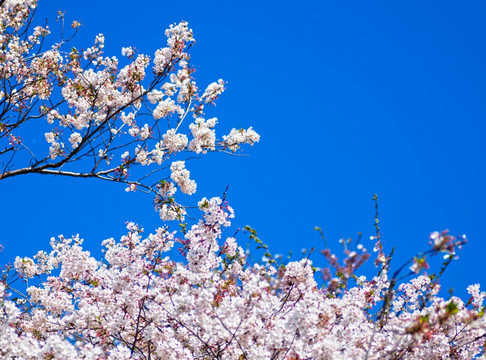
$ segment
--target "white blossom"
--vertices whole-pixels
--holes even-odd
[[[172,163],[170,168],[171,172],[171,178],[180,188],[182,192],[186,194],[191,195],[195,193],[197,185],[196,185],[195,181],[190,179],[190,173],[185,167],[185,161],[176,161]]]
[[[176,133],[175,129],[169,129],[163,136],[163,142],[162,140],[163,145],[167,150],[170,153],[174,153],[178,152],[182,150],[187,146],[188,142],[187,136],[184,134]]]
[[[80,134],[76,132],[73,132],[70,137],[69,140],[73,149],[77,148],[79,144],[82,140],[82,138]]]

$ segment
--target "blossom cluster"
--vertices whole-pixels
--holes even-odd
[[[193,194],[196,190],[196,185],[195,181],[189,178],[190,173],[186,168],[185,170],[185,165],[184,161],[177,161],[172,163],[170,167],[171,173],[171,178],[180,188],[182,192],[189,195]]]

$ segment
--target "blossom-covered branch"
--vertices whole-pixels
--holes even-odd
[[[184,21],[166,30],[166,46],[156,50],[152,57],[137,53],[133,47],[122,48],[122,59],[104,54],[105,39],[102,33],[95,37],[94,44],[85,50],[64,50],[70,40],[51,40],[52,35],[48,26],[37,26],[30,30],[34,22],[33,11],[38,4],[35,0],[7,1],[0,7],[0,157],[0,179],[31,173],[79,177],[90,177],[127,184],[127,191],[142,190],[156,194],[156,208],[164,220],[173,219],[184,220],[185,208],[175,202],[173,197],[177,184],[184,193],[194,193],[197,184],[187,176],[182,178],[173,172],[164,176],[157,171],[144,169],[151,166],[159,170],[180,168],[191,153],[202,154],[213,151],[227,151],[233,154],[243,144],[252,144],[259,141],[259,135],[252,129],[234,129],[219,140],[216,135],[217,118],[205,119],[205,106],[212,104],[225,89],[223,80],[211,83],[201,95],[193,76],[194,69],[190,64],[189,48],[195,43],[192,31]],[[44,119],[44,134],[31,132],[32,123]],[[75,21],[71,24],[75,33],[81,24]],[[178,155],[177,166],[169,163]],[[170,182],[176,176],[179,182]],[[160,183],[164,180],[171,184]]]

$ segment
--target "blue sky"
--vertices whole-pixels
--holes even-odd
[[[244,2],[212,1],[145,1],[134,6],[132,1],[40,1],[38,10],[39,21],[47,17],[53,23],[58,9],[64,9],[68,20],[81,20],[84,24],[75,42],[82,47],[90,46],[96,34],[105,33],[106,54],[120,56],[121,46],[135,46],[139,51],[150,55],[165,44],[164,30],[169,24],[186,20],[194,31],[197,42],[191,52],[200,88],[222,77],[229,84],[211,114],[219,118],[221,136],[233,127],[254,127],[262,136],[261,142],[247,151],[249,157],[235,157],[216,154],[186,164],[199,187],[193,202],[204,196],[220,196],[229,184],[228,200],[236,212],[235,226],[252,225],[275,254],[321,245],[313,227],[320,226],[331,246],[338,250],[338,239],[354,237],[361,231],[370,251],[373,244],[367,238],[373,234],[373,193],[379,196],[381,228],[387,249],[396,248],[395,266],[427,247],[430,231],[448,229],[454,234],[467,234],[469,242],[446,273],[444,288],[452,286],[465,297],[465,287],[473,282],[486,284],[485,241],[486,205],[485,168],[486,143],[484,139],[486,107],[485,2],[411,1],[401,3],[385,1],[248,1]],[[3,231],[0,240],[5,248],[2,258],[5,263],[18,255],[31,255],[40,249],[47,249],[50,236],[80,234],[88,248],[98,255],[102,239],[123,235],[125,220],[137,221],[149,232],[161,225],[149,195],[124,193],[122,186],[98,181],[32,176],[25,176],[0,181]],[[320,256],[313,256],[316,266],[324,265]],[[246,244],[246,237],[240,235],[241,243]]]

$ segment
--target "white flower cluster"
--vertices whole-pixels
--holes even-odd
[[[179,89],[177,98],[177,102],[182,103],[188,102],[193,96],[197,93],[198,89],[195,82],[191,79],[191,70],[187,67],[187,63],[182,61],[178,64],[182,66],[182,69],[180,69],[175,73],[171,73],[170,78],[171,83],[178,89]]]
[[[228,256],[232,257],[236,256],[237,246],[236,239],[233,237],[228,237],[223,247],[224,251],[224,253],[230,255]]]
[[[182,109],[177,105],[175,104],[174,100],[173,100],[169,98],[168,99],[162,100],[158,103],[157,107],[154,109],[153,114],[154,119],[158,119],[163,118],[175,113],[181,113]]]
[[[32,278],[39,273],[38,269],[39,270],[37,266],[33,260],[29,258],[21,258],[17,256],[14,262],[14,268],[20,273],[27,278]]]
[[[158,210],[160,218],[164,221],[169,221],[178,220],[183,221],[185,220],[186,210],[181,206],[177,204],[173,203],[164,203],[156,207],[156,210]]]
[[[198,154],[202,152],[203,154],[207,152],[207,150],[214,150],[215,148],[216,137],[214,128],[217,122],[216,118],[209,119],[205,121],[203,118],[197,118],[194,123],[189,125],[189,127],[194,138],[189,144],[189,149],[197,153]]]
[[[180,22],[182,23],[172,25],[166,30],[165,34],[168,38],[167,43],[168,47],[163,48],[156,51],[154,59],[154,72],[158,75],[163,74],[169,66],[179,59],[187,59],[186,53],[183,53],[188,43],[192,43],[195,41],[193,37],[192,30],[188,28],[188,24],[185,22]]]
[[[79,144],[82,140],[82,138],[80,134],[76,132],[73,132],[70,137],[69,140],[73,149],[77,148]]]
[[[185,161],[176,161],[171,164],[170,168],[171,172],[171,178],[180,188],[182,192],[186,194],[191,195],[196,191],[197,186],[194,180],[189,179],[190,173],[185,167]]]
[[[49,133],[45,133],[45,137],[46,141],[50,144],[49,153],[51,159],[54,160],[57,156],[61,155],[63,151],[64,145],[63,143],[58,142],[59,137],[57,133],[51,132],[47,132]]]
[[[219,79],[218,82],[214,82],[209,85],[206,89],[201,98],[206,103],[212,103],[217,99],[220,94],[224,92],[225,88],[224,87],[224,81],[221,79]]]
[[[229,148],[233,153],[240,148],[241,144],[248,144],[252,145],[260,140],[260,136],[251,127],[246,130],[244,129],[235,130],[237,129],[232,129],[228,135],[223,135],[223,139],[225,147]]]
[[[136,162],[142,165],[147,166],[151,164],[156,163],[160,165],[163,161],[164,153],[161,143],[156,143],[154,149],[150,151],[147,150],[147,148],[143,148],[139,144],[135,150],[135,158]]]
[[[134,62],[128,65],[121,69],[116,80],[116,85],[124,91],[137,91],[141,89],[140,82],[145,78],[146,74],[146,69],[149,64],[149,57],[145,55],[138,55]]]
[[[147,140],[150,136],[150,129],[148,125],[149,124],[144,124],[144,125],[141,129],[138,135],[139,135],[140,139],[143,140]]]
[[[102,54],[102,50],[104,47],[104,43],[105,39],[103,34],[98,34],[95,38],[95,44],[91,47],[87,48],[83,53],[83,56],[84,60],[91,60],[96,65],[101,62],[102,62],[103,59],[101,55]]]
[[[188,251],[186,256],[188,263],[188,270],[198,275],[203,274],[208,275],[210,271],[216,268],[219,264],[221,260],[216,254],[219,249],[218,240],[222,231],[222,227],[226,227],[230,225],[229,218],[234,217],[233,210],[229,207],[223,207],[221,198],[215,198],[209,199],[203,198],[198,204],[200,209],[204,212],[203,219],[197,224],[192,226],[191,230],[186,233],[185,237],[188,242]]]
[[[170,129],[163,135],[163,139],[162,143],[169,153],[176,153],[182,151],[186,147],[188,143],[188,137],[184,134],[176,133],[176,129]]]
[[[175,195],[177,189],[173,183],[169,181],[163,181],[159,184],[158,188],[158,192],[162,197],[166,198],[174,196],[174,193]]]
[[[122,56],[131,57],[133,56],[135,52],[133,48],[131,47],[122,47],[121,54],[122,52]]]
[[[478,284],[472,284],[474,285],[469,285],[467,289],[468,292],[471,296],[473,306],[477,309],[479,309],[483,306],[484,300],[486,296],[486,292],[482,291],[481,293],[480,289],[480,285]]]
[[[128,192],[134,192],[138,189],[137,188],[136,184],[131,184],[125,188],[125,191]]]

